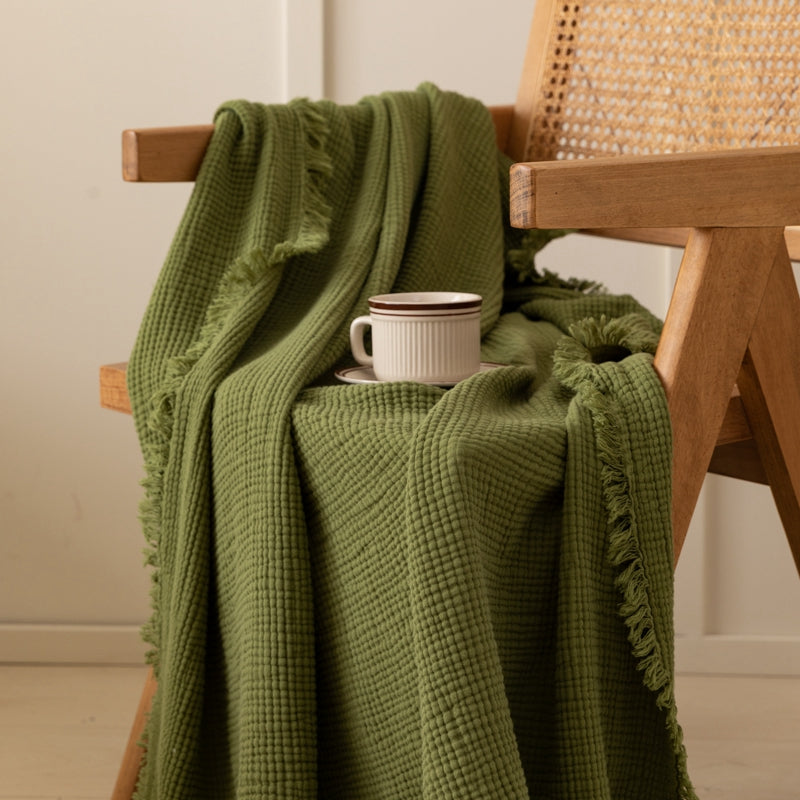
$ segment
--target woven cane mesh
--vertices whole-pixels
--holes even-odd
[[[556,16],[548,45],[546,67],[539,96],[535,98],[527,159],[543,160],[611,155],[680,152],[794,144],[800,142],[799,86],[800,82],[800,10],[796,0],[639,0],[629,3],[607,0],[570,0],[556,4]]]

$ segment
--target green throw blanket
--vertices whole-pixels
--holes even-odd
[[[148,307],[129,367],[129,389],[148,468],[143,516],[154,573],[154,614],[146,632],[160,685],[146,732],[140,798],[249,798],[642,800],[692,797],[673,697],[672,562],[670,523],[670,427],[663,394],[651,365],[660,324],[629,297],[613,297],[537,276],[531,255],[545,239],[507,229],[508,161],[497,152],[490,115],[480,103],[425,85],[415,92],[385,94],[348,107],[299,100],[279,107],[235,101],[222,106],[195,189]],[[483,358],[510,365],[474,376],[450,390],[408,383],[344,385],[331,372],[348,361],[348,322],[366,311],[368,296],[390,291],[455,290],[483,295]]]

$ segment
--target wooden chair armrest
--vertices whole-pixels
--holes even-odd
[[[195,180],[214,128],[212,124],[207,125],[130,129],[123,131],[122,142],[123,180],[131,182],[189,182]],[[494,106],[489,109],[495,126],[497,144],[504,150],[512,123],[513,105]]]
[[[131,414],[132,412],[126,381],[127,362],[120,362],[101,366],[99,378],[100,398],[100,407],[120,412]]]
[[[131,182],[187,182],[195,179],[214,129],[212,124],[191,126],[133,129],[122,131],[122,146],[123,180]]]
[[[577,228],[776,227],[800,224],[800,147],[776,147],[706,153],[670,154],[635,157],[623,156],[582,160],[518,163],[511,169],[511,216],[513,225],[520,228]]]

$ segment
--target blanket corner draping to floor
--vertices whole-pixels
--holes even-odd
[[[673,695],[670,428],[664,396],[651,364],[660,324],[630,297],[615,297],[535,272],[532,253],[556,233],[523,234],[507,227],[508,161],[496,151],[491,117],[481,103],[425,85],[413,92],[386,93],[350,106],[301,100],[273,107],[236,100],[221,107],[197,183],[148,307],[129,366],[129,390],[147,467],[143,519],[153,572],[153,616],[146,630],[159,686],[145,736],[146,755],[138,790],[139,798],[561,798],[595,800],[692,798]],[[483,359],[508,365],[477,375],[448,390],[408,382],[345,386],[330,376],[348,357],[347,327],[374,293],[419,290],[467,291],[482,294]]]

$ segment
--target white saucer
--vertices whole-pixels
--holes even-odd
[[[386,382],[376,378],[372,368],[363,366],[354,366],[337,370],[335,373],[336,378],[343,382],[353,384],[372,384]],[[488,362],[481,362],[479,370],[480,373],[489,371],[506,365]],[[429,384],[445,388],[454,386],[458,382],[448,382],[442,383]]]

